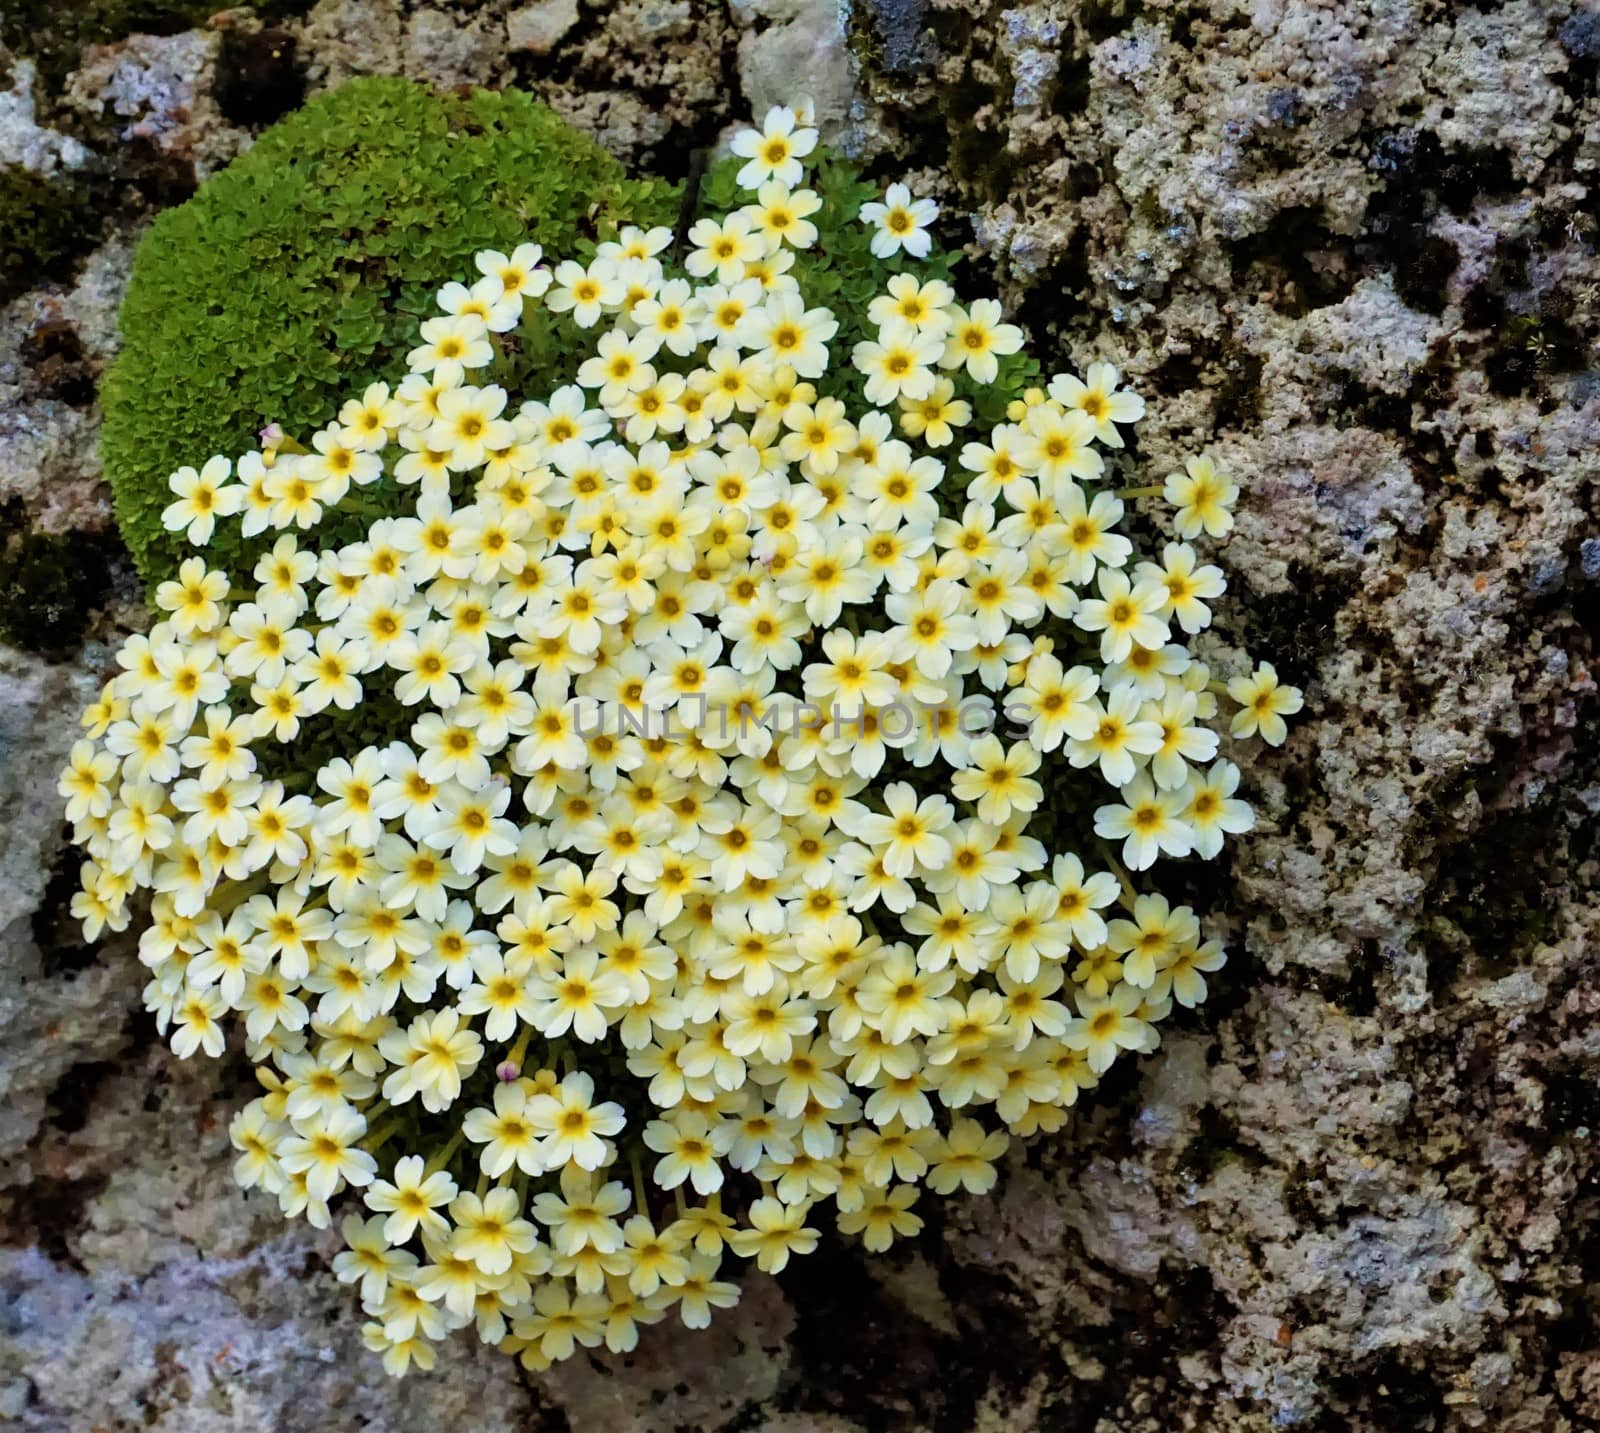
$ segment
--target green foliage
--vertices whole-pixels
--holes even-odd
[[[441,283],[477,277],[472,255],[532,240],[560,257],[580,256],[625,223],[670,223],[678,205],[673,185],[628,178],[618,162],[522,92],[444,95],[396,78],[353,81],[280,123],[185,204],[162,215],[141,245],[122,314],[123,350],[104,381],[103,457],[124,536],[147,583],[169,575],[189,549],[159,524],[170,472],[218,453],[246,452],[269,420],[302,438],[334,417],[341,402],[377,378],[395,378]],[[220,534],[207,558],[213,566],[236,567]]]
[[[92,244],[99,231],[99,220],[83,189],[72,178],[48,179],[20,165],[0,165],[0,293],[0,303],[54,272],[62,261]]]

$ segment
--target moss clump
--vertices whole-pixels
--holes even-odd
[[[0,540],[0,639],[29,651],[52,651],[72,647],[81,637],[92,610],[105,598],[111,576],[104,552],[93,541],[80,534],[49,534],[27,530],[21,505],[13,501],[0,505],[0,533],[10,532]]]
[[[473,254],[532,240],[565,258],[627,222],[670,223],[678,207],[674,187],[660,180],[630,180],[617,161],[522,92],[440,95],[406,80],[374,79],[351,82],[268,130],[253,148],[181,206],[162,215],[140,246],[122,314],[123,349],[104,380],[103,454],[124,536],[147,582],[167,576],[188,549],[159,525],[171,471],[213,455],[246,451],[267,421],[303,436],[333,418],[341,401],[402,363],[440,283],[474,275]],[[219,551],[211,561],[227,567],[229,554]]]
[[[69,74],[79,66],[85,47],[120,40],[132,34],[173,35],[201,25],[225,5],[216,0],[75,0],[62,6],[57,0],[10,0],[0,11],[0,39],[14,53],[35,59],[45,90],[59,92]],[[306,12],[314,0],[260,0],[252,7],[263,20],[276,20]]]
[[[63,262],[92,245],[100,229],[99,218],[85,191],[71,178],[48,179],[18,164],[0,166],[0,265],[0,303],[31,285],[58,272]]]

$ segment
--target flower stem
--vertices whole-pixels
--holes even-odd
[[[532,1027],[525,1027],[507,1057],[507,1063],[513,1064],[522,1069],[527,1050],[532,1034]]]
[[[1122,892],[1122,903],[1131,912],[1134,908],[1139,895],[1128,874],[1114,854],[1109,844],[1097,836],[1096,841],[1105,862],[1118,881]]]
[[[632,1175],[632,1181],[637,1213],[649,1216],[649,1207],[646,1195],[646,1185],[642,1167],[637,1150],[630,1152],[629,1159]]]
[[[428,1161],[425,1171],[425,1175],[431,1175],[447,1168],[452,1158],[464,1139],[464,1131],[458,1128],[443,1148]]]
[[[369,1154],[376,1155],[388,1141],[403,1126],[404,1120],[396,1119],[375,1131],[371,1131],[358,1143]]]

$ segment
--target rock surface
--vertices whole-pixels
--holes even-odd
[[[1580,1430],[1600,1426],[1599,1265],[1600,759],[1593,666],[1600,627],[1599,18],[1574,4],[1526,0],[1479,8],[1282,0],[1067,4],[1065,0],[637,0],[459,6],[325,0],[276,24],[267,64],[238,65],[263,23],[235,10],[188,34],[115,38],[62,66],[46,35],[3,33],[18,52],[0,72],[0,158],[91,175],[110,221],[101,245],[0,312],[0,527],[56,539],[86,565],[70,611],[8,612],[0,687],[0,1414],[25,1430],[227,1429],[878,1430]],[[255,120],[355,72],[527,85],[630,160],[674,174],[733,119],[805,86],[838,141],[935,193],[1041,348],[1072,362],[1110,358],[1154,400],[1140,448],[1156,474],[1203,445],[1247,483],[1229,562],[1240,594],[1213,646],[1269,652],[1309,700],[1288,745],[1251,769],[1263,816],[1208,899],[1236,916],[1216,997],[1059,1135],[1016,1155],[994,1197],[949,1205],[905,1253],[875,1261],[841,1245],[751,1286],[739,1316],[698,1337],[653,1330],[633,1357],[578,1360],[537,1382],[467,1346],[436,1375],[393,1386],[361,1352],[353,1308],[327,1272],[328,1243],[230,1188],[225,1123],[247,1072],[173,1061],[139,1012],[140,971],[126,938],[83,948],[64,913],[71,881],[50,790],[76,711],[139,612],[98,480],[94,379],[115,342],[114,307],[142,218],[248,142]]]

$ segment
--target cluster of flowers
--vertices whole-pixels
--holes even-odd
[[[550,271],[535,247],[478,256],[479,280],[447,285],[396,390],[374,383],[304,448],[273,432],[258,452],[176,473],[165,523],[203,548],[222,523],[257,541],[252,580],[191,558],[155,595],[162,619],[126,643],[60,784],[86,860],[75,908],[90,936],[127,925],[136,888],[153,891],[146,1000],[179,1055],[219,1054],[235,1014],[265,1090],[232,1123],[237,1179],[323,1227],[344,1189],[366,1205],[344,1219],[338,1277],[359,1285],[369,1343],[397,1375],[463,1326],[539,1368],[583,1345],[624,1349],[670,1310],[696,1328],[738,1294],[720,1275],[725,1250],[773,1271],[816,1246],[821,1205],[875,1251],[919,1229],[918,1193],[989,1190],[1009,1135],[1053,1129],[1121,1053],[1151,1050],[1172,1003],[1195,1005],[1224,956],[1188,908],[1134,890],[1130,875],[1164,855],[1209,857],[1252,820],[1210,723],[1226,691],[1233,737],[1279,742],[1300,697],[1264,665],[1223,685],[1174,638],[1204,629],[1224,580],[1184,539],[1227,534],[1236,487],[1200,458],[1165,483],[1179,538],[1136,565],[1105,463],[1144,408],[1104,363],[1011,396],[1005,422],[957,443],[1023,337],[989,300],[963,306],[945,281],[917,276],[935,207],[898,187],[860,210],[882,278],[869,338],[835,354],[836,315],[807,305],[791,267],[818,239],[802,164],[816,140],[801,115],[779,108],[734,143],[753,202],[694,224],[683,277],[662,262],[670,233],[632,231]],[[539,306],[587,354],[572,382],[518,406],[484,374]],[[308,545],[320,524],[373,512],[357,541]],[[1101,855],[1046,850],[1031,823]],[[1064,781],[1105,797],[1059,806]]]

